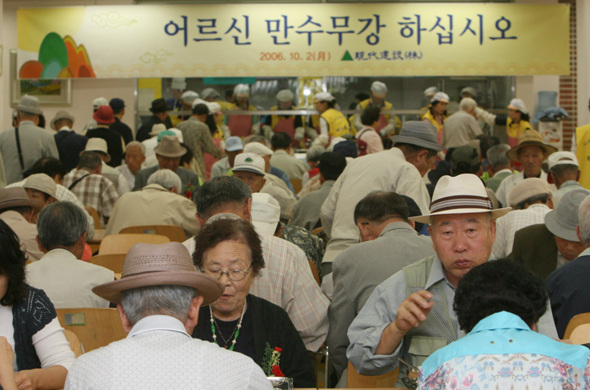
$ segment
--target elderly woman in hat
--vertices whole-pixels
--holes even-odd
[[[293,378],[295,387],[315,387],[315,376],[312,365],[302,340],[285,311],[279,307],[265,300],[249,294],[250,286],[264,266],[260,239],[251,224],[240,219],[218,219],[213,221],[209,220],[195,240],[196,248],[192,258],[196,266],[206,274],[216,278],[224,288],[223,295],[208,306],[201,308],[199,315],[201,319],[193,333],[193,337],[211,341],[227,349],[242,353],[250,357],[259,364],[268,376],[284,376]]]
[[[514,186],[526,178],[537,177],[547,181],[547,174],[543,171],[542,165],[546,158],[557,150],[554,147],[545,143],[541,134],[535,130],[531,129],[527,129],[520,134],[518,144],[510,149],[506,154],[509,159],[520,164],[522,168],[521,172],[515,173],[503,180],[496,192],[497,199],[504,205],[507,205],[510,192]]]
[[[63,388],[68,370],[74,361],[75,357],[64,335],[52,303],[42,290],[38,290],[27,285],[25,279],[25,269],[26,255],[22,250],[17,236],[4,222],[0,221],[0,313],[3,318],[0,329],[0,336],[6,339],[15,352],[15,372],[14,377],[19,389],[59,389]]]
[[[446,93],[442,92],[438,92],[434,94],[431,100],[427,111],[422,118],[425,121],[429,122],[435,126],[437,130],[438,134],[438,142],[440,145],[442,138],[443,130],[443,126],[445,121],[447,117],[447,107],[449,103],[449,97]]]
[[[347,134],[350,134],[350,126],[348,121],[344,115],[335,108],[337,103],[336,100],[330,92],[320,92],[314,96],[314,105],[320,116],[319,124],[320,136],[320,144],[326,146],[329,144],[329,140],[336,137],[341,137]]]

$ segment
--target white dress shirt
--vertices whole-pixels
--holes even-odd
[[[105,347],[84,354],[77,359],[69,371],[64,389],[204,389],[272,389],[271,385],[260,367],[250,358],[242,354],[226,350],[212,343],[192,338],[178,319],[170,316],[154,315],[143,318],[135,324],[125,339],[112,343]]]

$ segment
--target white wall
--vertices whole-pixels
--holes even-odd
[[[72,83],[72,106],[42,106],[48,124],[57,111],[65,110],[73,114],[76,119],[74,126],[79,131],[92,116],[92,101],[97,97],[104,97],[108,100],[114,97],[119,97],[127,103],[126,114],[122,120],[135,130],[135,93],[136,79],[74,79]],[[3,71],[0,80],[0,131],[10,128],[12,108],[10,104],[10,61],[9,50],[17,48],[16,19],[16,8],[48,6],[49,1],[43,0],[0,0],[2,7],[0,11],[0,19],[2,23],[0,30],[0,41],[3,47],[2,67]],[[76,0],[51,0],[51,6],[133,4],[133,0],[96,0],[92,1]]]

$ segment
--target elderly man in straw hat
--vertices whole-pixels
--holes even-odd
[[[391,191],[413,198],[424,214],[428,209],[429,195],[422,178],[434,164],[435,154],[443,148],[437,142],[436,129],[427,122],[417,121],[409,121],[404,123],[400,134],[392,138],[394,147],[390,150],[368,155],[350,162],[332,188],[331,192],[321,208],[321,215],[322,227],[330,239],[327,246],[323,262],[324,276],[331,271],[331,263],[339,253],[352,245],[358,243],[358,230],[354,222],[353,213],[356,204],[369,193],[373,191]]]
[[[23,171],[31,168],[36,161],[43,157],[50,157],[59,158],[59,153],[52,133],[37,126],[39,118],[42,112],[39,106],[39,101],[37,97],[24,95],[16,108],[18,124],[16,128],[0,132],[0,151],[3,161],[6,174],[6,185],[23,179]]]
[[[29,198],[25,189],[21,187],[0,189],[0,217],[17,235],[26,252],[28,259],[32,261],[39,260],[44,254],[39,250],[36,239],[38,233],[36,225],[30,222],[41,210],[44,207],[41,201]]]
[[[152,174],[159,169],[169,169],[174,172],[180,177],[182,184],[182,188],[179,194],[184,195],[189,190],[193,192],[199,187],[199,176],[194,172],[180,167],[180,158],[187,152],[186,148],[181,145],[178,137],[171,135],[164,135],[159,142],[157,147],[154,150],[158,161],[158,165],[140,170],[136,175],[134,191],[142,189],[147,183],[147,181]]]
[[[223,292],[223,287],[214,279],[195,270],[190,254],[181,243],[168,243],[159,245],[137,244],[129,251],[124,262],[122,279],[93,287],[94,294],[117,304],[123,329],[129,333],[127,338],[82,355],[69,370],[65,389],[149,388],[234,389],[271,389],[272,387],[259,366],[246,356],[228,351],[211,343],[192,338],[191,334],[198,321],[199,308],[216,300]]]
[[[419,367],[432,352],[465,335],[460,330],[452,304],[456,288],[461,278],[477,265],[484,263],[490,259],[496,231],[495,218],[505,215],[511,208],[493,209],[482,182],[475,174],[463,174],[455,177],[443,176],[438,182],[434,192],[429,214],[409,219],[430,224],[429,230],[436,255],[427,257],[402,269],[378,286],[349,328],[348,334],[351,344],[346,354],[359,373],[377,375],[392,371],[399,365],[398,356],[406,362],[400,370],[400,382],[397,387],[404,387],[405,381],[413,376],[409,366]],[[538,324],[539,331],[553,338],[557,335],[550,311]]]
[[[537,177],[547,181],[547,175],[542,169],[542,164],[548,156],[555,152],[556,148],[545,143],[541,134],[532,128],[524,131],[520,134],[518,144],[510,149],[506,154],[509,159],[515,162],[519,162],[523,168],[522,172],[516,173],[503,180],[495,194],[502,205],[507,205],[510,192],[515,185],[526,178]]]

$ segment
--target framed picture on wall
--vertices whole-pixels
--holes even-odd
[[[53,80],[19,80],[17,77],[18,73],[17,68],[17,50],[10,50],[10,79],[11,85],[10,96],[11,106],[16,107],[23,95],[29,95],[36,96],[39,100],[40,104],[48,106],[55,105],[71,105],[71,79]]]

